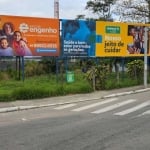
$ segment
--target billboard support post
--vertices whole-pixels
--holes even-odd
[[[147,42],[148,36],[147,38],[148,34],[147,36],[148,30],[146,26],[145,30],[144,41],[144,88],[147,88]]]
[[[20,57],[22,58],[22,79],[24,82],[25,77],[24,70],[24,56]]]

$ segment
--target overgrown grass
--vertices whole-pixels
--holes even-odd
[[[7,101],[22,100],[35,99],[49,97],[65,95],[69,94],[82,93],[92,92],[93,91],[92,88],[88,82],[84,79],[83,78],[83,74],[75,74],[75,81],[71,83],[67,83],[66,80],[66,75],[64,74],[61,76],[52,75],[50,76],[39,76],[25,79],[25,81],[21,81],[11,80],[0,81],[0,101]]]
[[[8,101],[23,100],[36,99],[50,97],[66,95],[71,94],[84,93],[88,93],[93,91],[93,87],[89,83],[84,77],[85,74],[84,74],[80,72],[76,72],[75,74],[75,78],[74,82],[70,83],[69,84],[66,80],[66,74],[59,74],[58,76],[54,75],[41,76],[31,77],[26,78],[25,81],[9,80],[0,80],[0,101]],[[134,80],[130,78],[125,74],[120,74],[119,76],[119,80],[116,79],[116,76],[114,72],[107,77],[106,85],[105,86],[105,90],[134,86],[136,85],[143,84],[141,80],[140,84],[138,80]],[[150,82],[149,78],[148,79]]]

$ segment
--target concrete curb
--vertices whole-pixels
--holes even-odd
[[[150,90],[150,88],[146,88],[144,89],[134,90],[126,92],[119,93],[113,94],[108,95],[97,98],[91,99],[78,100],[77,102],[76,100],[69,102],[71,101],[67,102],[67,101],[65,102],[57,103],[43,104],[39,105],[23,106],[18,106],[10,107],[0,108],[0,113],[10,112],[17,111],[27,110],[32,109],[46,107],[54,106],[58,105],[62,105],[66,104],[75,103],[75,102],[77,103],[87,101],[102,99],[110,98],[120,96],[128,95],[138,93],[145,92]]]
[[[114,97],[126,95],[138,93],[145,92],[150,90],[150,88],[144,88],[146,89],[134,90],[126,92],[118,93],[105,96],[101,97],[105,99],[106,98]]]

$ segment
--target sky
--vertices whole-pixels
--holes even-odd
[[[54,16],[54,0],[0,0],[0,15],[8,15],[19,16],[38,17],[53,18]],[[89,10],[85,10],[85,7],[88,0],[59,0],[59,18],[62,19],[75,19],[77,15],[81,14],[85,14],[87,18],[88,17],[92,16],[92,14]]]

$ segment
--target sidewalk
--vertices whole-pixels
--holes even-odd
[[[119,96],[123,95],[127,95],[137,93],[146,91],[150,91],[150,85],[148,85],[147,88],[144,88],[144,86],[137,86],[126,88],[117,89],[113,90],[103,91],[96,91],[91,93],[85,94],[79,94],[63,96],[53,97],[41,99],[31,100],[22,100],[11,102],[0,102],[0,113],[5,112],[16,111],[30,109],[44,107],[52,106],[57,105],[67,104],[75,102],[87,101],[91,100],[102,99]]]

